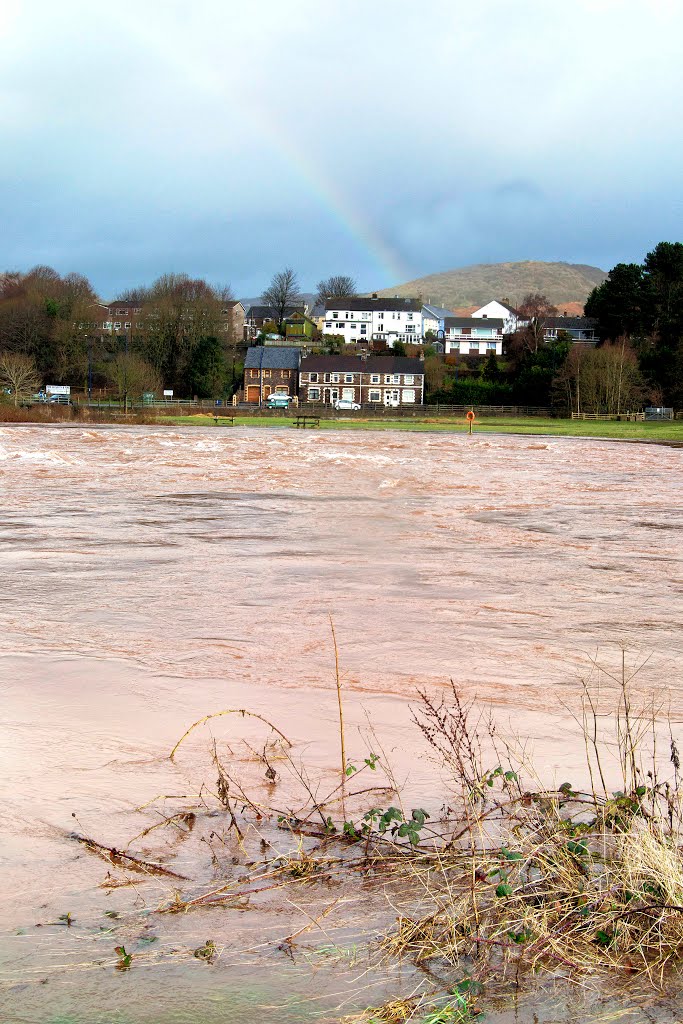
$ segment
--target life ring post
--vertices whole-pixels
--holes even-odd
[[[472,432],[473,423],[475,419],[475,414],[473,410],[469,410],[466,415],[468,423],[469,429],[469,433],[471,436]]]

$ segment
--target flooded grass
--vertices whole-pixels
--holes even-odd
[[[264,739],[239,755],[229,722],[248,711],[228,709],[192,722],[167,755],[170,761],[209,754],[199,791],[181,801],[166,795],[138,809],[145,826],[120,850],[75,833],[67,837],[109,863],[103,891],[140,887],[162,875],[170,880],[160,901],[144,897],[145,911],[106,911],[106,954],[92,961],[72,964],[69,970],[103,969],[119,973],[200,963],[209,971],[254,956],[283,958],[298,970],[314,967],[321,986],[309,1009],[312,1018],[355,1024],[465,1024],[502,1015],[511,998],[542,1000],[543,986],[591,988],[596,1001],[639,991],[662,992],[676,983],[683,940],[683,790],[678,742],[659,704],[638,696],[637,667],[629,672],[624,654],[620,678],[594,662],[597,678],[585,680],[578,714],[585,764],[579,780],[547,788],[518,737],[500,735],[492,719],[462,699],[454,685],[440,700],[422,692],[413,706],[414,723],[443,781],[429,808],[411,806],[369,721],[367,737],[380,746],[347,757],[341,680],[337,669],[339,769],[323,772],[271,722],[256,714]],[[261,916],[267,906],[276,919],[279,908],[295,907],[302,922],[293,930],[254,934],[255,946],[238,952],[212,933],[217,913]],[[205,937],[194,945],[169,943],[168,921]],[[221,719],[229,738],[199,739]],[[191,870],[206,864],[207,851],[214,872],[211,882]],[[78,921],[69,912],[50,925],[72,929]],[[363,1004],[363,993],[372,988],[385,997]],[[348,991],[334,1006],[334,979]],[[309,1019],[306,1009],[299,1016],[282,1013],[280,1021]]]
[[[522,434],[567,437],[601,438],[619,440],[666,442],[683,442],[683,421],[644,422],[598,421],[583,421],[553,418],[500,416],[476,418],[474,433]],[[414,432],[437,431],[468,433],[468,421],[463,417],[423,417],[418,415],[414,418],[361,418],[340,417],[320,419],[320,429],[365,430],[394,430]],[[228,419],[206,414],[190,414],[186,416],[158,416],[158,422],[177,425],[217,426],[224,429],[233,426],[292,428],[296,423],[291,417],[262,415],[258,416],[237,415],[232,425]]]

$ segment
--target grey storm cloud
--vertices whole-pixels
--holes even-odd
[[[255,295],[285,262],[297,268],[305,287],[334,272],[354,274],[365,289],[466,263],[545,258],[610,265],[621,259],[639,259],[652,241],[683,236],[678,170],[683,152],[678,106],[681,87],[678,44],[683,32],[683,8],[672,0],[575,0],[565,5],[539,0],[426,1],[419,5],[403,0],[264,0],[252,5],[214,0],[103,3],[99,0],[7,0],[0,11],[0,211],[4,266],[22,269],[41,261],[88,274],[103,295],[174,269],[232,284],[238,294]]]

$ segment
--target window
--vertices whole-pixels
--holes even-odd
[[[408,321],[412,321],[413,319],[413,315],[412,313],[408,313],[407,315],[407,319]]]
[[[369,402],[381,402],[381,391],[378,389],[370,389],[369,394]]]
[[[406,374],[405,376],[404,374],[404,383],[407,385],[412,385],[414,382],[414,375],[410,374]]]
[[[384,314],[383,312],[379,312],[378,315],[378,319],[383,320],[384,318]]]
[[[479,354],[479,347],[478,343],[476,344],[470,343],[469,350],[469,354]]]
[[[334,383],[338,383],[340,379],[340,377],[339,373],[332,373],[331,376],[331,382]]]
[[[335,325],[338,329],[342,330],[345,328],[346,324],[342,321],[338,321]]]
[[[371,374],[371,383],[374,384],[379,384],[380,382],[380,374]]]
[[[360,327],[360,333],[362,334],[366,334],[367,332],[367,325],[365,324],[361,324]]]
[[[258,370],[256,369],[250,369],[250,376],[252,379],[258,377]]]
[[[402,393],[402,401],[405,403],[415,403],[415,389],[404,389]]]
[[[133,312],[136,313],[140,313],[141,311],[141,307],[134,307]]]
[[[351,388],[342,388],[342,398],[346,400],[353,401],[355,400],[355,390],[352,386]]]
[[[347,383],[353,383],[354,376],[353,373],[345,373],[344,376],[344,382]]]
[[[471,335],[472,333],[472,329],[470,328],[462,328],[461,333],[463,335]]]
[[[333,312],[332,314],[332,318],[334,319],[338,319],[338,314],[337,312]]]
[[[332,326],[333,326],[331,322],[326,322],[325,324],[325,328],[328,329],[332,328]]]
[[[114,329],[117,330],[121,328],[121,322],[117,322],[119,321],[115,322],[114,323]]]
[[[308,387],[308,401],[318,401],[320,397],[320,389],[317,387]]]
[[[324,380],[325,384],[330,382],[331,376],[329,372],[324,373]]]
[[[385,374],[385,384],[400,384],[400,374]]]
[[[319,378],[317,372],[311,372],[309,375],[309,381],[312,383],[317,383]]]
[[[263,369],[262,371],[264,380],[265,379],[267,379],[271,377],[271,370],[269,369]]]
[[[408,324],[407,326],[406,324],[406,332],[409,333],[414,333],[416,330],[416,325],[412,324]]]
[[[124,326],[126,329],[130,329],[132,325],[130,322],[125,322]]]

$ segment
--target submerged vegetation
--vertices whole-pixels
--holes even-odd
[[[544,978],[572,983],[611,978],[625,984],[646,980],[648,987],[661,988],[679,964],[683,941],[683,792],[678,742],[655,700],[639,700],[624,655],[620,675],[595,666],[596,676],[586,681],[575,714],[585,748],[583,777],[548,788],[518,739],[501,736],[493,722],[452,685],[440,699],[422,691],[412,715],[445,785],[430,807],[411,806],[370,723],[366,753],[348,757],[338,659],[339,765],[336,772],[317,770],[274,724],[243,709],[226,709],[192,723],[169,754],[175,765],[191,756],[202,728],[251,717],[268,733],[264,743],[240,760],[231,744],[212,738],[201,790],[191,805],[167,808],[121,852],[74,833],[72,837],[119,870],[174,877],[173,888],[153,914],[187,914],[218,907],[250,911],[273,898],[303,911],[304,924],[272,944],[293,959],[314,956],[306,941],[312,932],[323,932],[330,945],[314,954],[348,961],[348,928],[356,933],[354,958],[363,955],[366,973],[400,971],[404,983],[375,1005],[338,1015],[349,1024],[464,1024],[475,1019],[494,999],[531,988]],[[187,879],[188,849],[176,872],[166,862],[176,840],[152,857],[151,842],[164,842],[169,835],[200,842],[210,854],[214,881],[209,885]],[[211,965],[220,960],[221,946],[211,937],[187,955]],[[352,922],[337,919],[350,891],[357,891],[363,910]],[[122,943],[114,948],[116,970],[135,969],[136,959]],[[143,858],[130,850],[144,840]],[[156,802],[139,810],[148,815]]]

